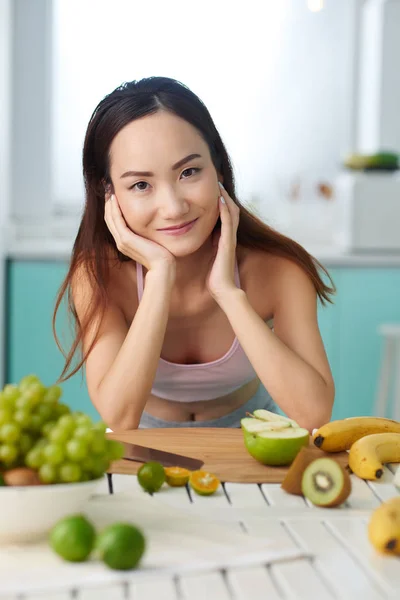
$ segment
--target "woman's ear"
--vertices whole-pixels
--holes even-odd
[[[103,186],[105,195],[106,194],[110,194],[113,193],[113,187],[111,183],[106,181],[105,179],[102,179],[101,182]]]

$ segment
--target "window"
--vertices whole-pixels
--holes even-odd
[[[354,3],[347,0],[329,0],[322,11],[315,13],[308,10],[306,0],[268,0],[240,2],[206,0],[194,5],[182,0],[145,2],[122,0],[107,1],[53,0],[52,121],[52,201],[59,211],[75,212],[81,208],[84,196],[81,169],[81,153],[85,130],[92,111],[103,96],[124,81],[155,75],[167,75],[181,80],[200,96],[208,107],[233,159],[240,195],[244,201],[256,201],[276,215],[289,184],[297,178],[318,175],[333,176],[349,143],[353,48]]]

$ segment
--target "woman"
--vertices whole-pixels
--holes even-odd
[[[238,427],[245,413],[261,407],[277,412],[277,407],[309,431],[330,420],[334,396],[334,384],[317,323],[317,298],[324,302],[335,289],[324,284],[317,270],[323,267],[298,244],[268,227],[247,211],[236,198],[232,168],[225,147],[205,106],[194,93],[175,80],[158,76],[123,84],[100,102],[91,117],[84,142],[83,159],[86,203],[69,270],[58,296],[53,323],[63,296],[67,293],[76,326],[75,339],[60,380],[64,380],[85,365],[89,396],[104,421],[114,430],[174,426]],[[76,350],[83,352],[78,366],[71,367]]]

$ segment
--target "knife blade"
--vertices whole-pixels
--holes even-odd
[[[121,442],[124,447],[124,452],[123,459],[139,462],[155,461],[160,463],[164,466],[177,466],[192,470],[198,470],[205,463],[199,459],[164,451],[127,442]]]

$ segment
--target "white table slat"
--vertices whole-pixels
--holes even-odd
[[[210,572],[212,573],[207,573],[192,575],[187,575],[180,577],[179,581],[181,593],[183,597],[182,600],[204,600],[208,599],[217,600],[232,600],[232,597],[226,584],[222,573],[218,572]]]
[[[225,488],[226,492],[229,497],[231,503],[234,508],[267,508],[267,503],[258,485],[254,484],[226,483]]]
[[[94,492],[95,495],[101,495],[99,494],[108,495],[109,493],[109,489],[107,475],[104,475],[101,481],[97,487],[96,488]]]
[[[399,491],[395,488],[393,484],[389,483],[381,482],[372,482],[371,480],[368,484],[375,494],[383,503],[395,497],[399,497]]]
[[[303,559],[280,564],[271,565],[270,570],[271,574],[279,587],[282,591],[284,597],[297,600],[304,599],[318,598],[318,600],[332,600],[333,596],[328,590],[328,586],[314,568],[310,560]]]
[[[157,500],[175,508],[189,508],[191,503],[189,495],[185,486],[179,487],[172,487],[165,483],[162,487],[154,496]]]
[[[376,551],[368,540],[367,527],[368,520],[364,519],[356,519],[351,518],[335,519],[331,521],[326,521],[326,524],[331,530],[350,551],[356,559],[361,562],[378,584],[385,588],[389,592],[393,593],[400,588],[400,578],[399,559],[395,557],[381,555]]]
[[[284,508],[288,507],[299,508],[304,508],[305,506],[304,497],[287,493],[286,491],[282,489],[280,484],[262,484],[261,487],[264,495],[271,506],[278,506]]]
[[[374,585],[374,583],[351,555],[345,550],[343,546],[322,523],[314,519],[307,520],[299,520],[288,518],[286,522],[289,529],[304,548],[316,556],[314,563],[319,572],[321,572],[339,598],[355,595],[361,593],[363,600],[377,600],[382,598],[382,589],[378,590]]]
[[[110,584],[100,586],[84,588],[80,588],[76,596],[77,600],[125,600],[125,589],[123,584]]]
[[[229,585],[233,592],[235,600],[267,600],[281,600],[282,596],[277,589],[274,584],[267,568],[263,567],[251,567],[247,568],[240,568],[233,570],[228,570],[227,574],[227,578]]]
[[[367,482],[361,479],[357,475],[351,474],[352,491],[347,501],[348,506],[352,508],[372,510],[379,506],[381,503],[367,483]]]
[[[128,491],[135,491],[139,490],[145,493],[138,482],[136,475],[113,474],[112,479],[113,493],[118,493]]]
[[[279,519],[266,517],[265,519],[253,518],[250,512],[247,517],[242,520],[243,524],[247,532],[252,536],[264,538],[275,541],[278,545],[281,544],[288,548],[298,548],[298,546],[288,532],[283,524]]]
[[[23,595],[21,596],[5,596],[7,597],[0,596],[0,600],[20,600],[21,597],[24,600],[72,600],[73,596],[72,591],[70,592],[66,591],[62,592],[51,591],[47,591],[47,592]]]
[[[127,600],[178,600],[177,590],[174,582],[172,578],[162,577],[147,581],[140,581],[128,584],[128,593]]]
[[[282,590],[283,597],[296,598],[309,598],[318,597],[318,600],[332,597],[327,594],[325,584],[309,560],[302,559],[285,563],[279,563],[270,565],[269,572],[278,585],[278,590]],[[278,547],[281,544],[288,548],[297,548],[300,544],[296,543],[282,522],[272,519],[252,519],[250,515],[243,522],[249,534],[259,537],[265,537],[276,541]]]
[[[399,496],[400,491],[396,489],[393,483],[394,479],[394,475],[390,469],[385,465],[383,477],[377,481],[369,481],[367,484],[375,494],[377,496],[384,502],[394,497]]]

